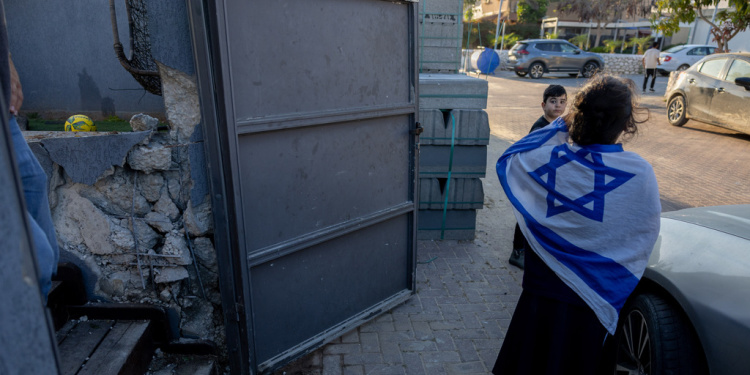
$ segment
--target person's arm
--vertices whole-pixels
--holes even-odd
[[[8,58],[9,62],[10,74],[10,83],[11,93],[10,104],[9,109],[12,114],[17,116],[22,105],[23,101],[23,94],[21,85],[19,77],[11,58],[9,54]]]

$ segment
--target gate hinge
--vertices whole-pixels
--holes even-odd
[[[424,128],[422,127],[420,122],[416,122],[415,124],[415,128],[410,131],[411,134],[416,135],[420,135],[424,130]]]

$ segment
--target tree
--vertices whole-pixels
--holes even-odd
[[[464,18],[465,20],[470,22],[473,18],[474,14],[474,8],[478,2],[480,0],[464,0],[463,5]]]
[[[518,10],[517,10],[520,24],[521,23],[529,24],[534,23],[538,23],[541,19],[545,17],[547,10],[548,4],[548,0],[520,0],[518,4]]]
[[[624,16],[645,16],[650,13],[651,7],[655,0],[561,0],[558,4],[558,12],[578,15],[581,22],[591,22],[596,23],[596,37],[594,46],[599,46],[601,39],[601,33],[608,24]]]
[[[717,52],[728,52],[728,42],[740,32],[746,30],[750,24],[750,7],[747,0],[728,0],[729,8],[717,12],[713,21],[704,14],[705,8],[717,6],[720,0],[656,0],[656,13],[652,14],[651,21],[654,28],[669,36],[680,30],[679,23],[692,23],[698,17],[710,25],[710,31],[717,44]]]
[[[568,40],[570,42],[576,45],[578,45],[579,48],[583,49],[588,46],[587,45],[589,41],[589,38],[587,34],[580,34]]]

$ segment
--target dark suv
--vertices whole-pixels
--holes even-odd
[[[522,77],[528,74],[532,78],[537,79],[542,77],[545,72],[567,72],[571,77],[580,74],[588,79],[604,66],[604,60],[597,54],[583,51],[574,45],[564,40],[546,39],[532,39],[518,42],[509,52],[509,70],[513,70],[517,75]]]

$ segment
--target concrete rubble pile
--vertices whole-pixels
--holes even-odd
[[[224,336],[216,253],[213,244],[213,222],[205,169],[197,89],[193,78],[165,66],[160,66],[169,131],[157,131],[158,119],[142,114],[131,118],[132,133],[53,133],[26,132],[26,138],[49,177],[49,195],[53,218],[61,250],[61,261],[74,263],[82,269],[90,298],[102,301],[156,304],[166,306],[179,314],[182,337],[212,340],[222,347]]]
[[[460,64],[461,18],[462,0],[427,0],[420,3],[420,33],[419,118],[424,130],[420,137],[418,239],[473,240],[475,235],[476,210],[483,208],[484,194],[481,178],[485,176],[487,154],[490,132],[488,117],[484,110],[487,104],[488,86],[487,81],[458,73]]]

